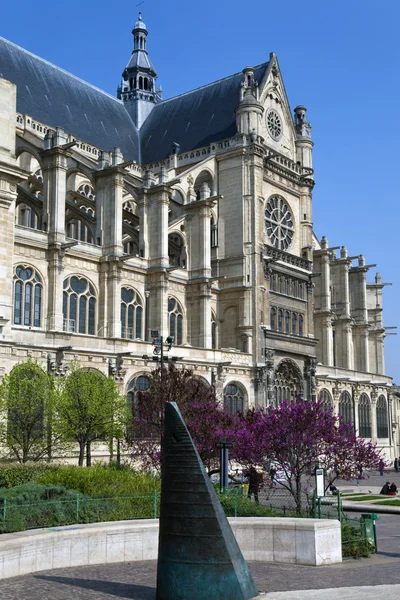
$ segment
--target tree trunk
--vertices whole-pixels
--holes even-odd
[[[83,466],[85,450],[85,442],[80,441],[79,444],[79,457],[78,464],[81,468]]]
[[[120,467],[121,461],[121,442],[119,438],[117,440],[117,466]]]
[[[296,509],[296,513],[300,516],[302,512],[302,505],[301,490],[302,492],[301,483],[301,475],[296,477],[296,488],[295,495]]]
[[[86,466],[89,467],[91,466],[91,443],[89,440],[86,444]]]

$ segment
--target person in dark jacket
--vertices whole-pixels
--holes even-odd
[[[398,459],[397,456],[394,460],[394,468],[396,472],[399,472],[399,466]]]
[[[254,495],[255,503],[259,505],[259,498],[258,496],[261,479],[262,476],[257,471],[254,466],[249,467],[251,468],[243,475],[248,479],[249,486],[248,493],[248,498],[251,499],[251,496]]]
[[[390,482],[386,482],[382,488],[380,492],[380,494],[385,495],[387,495],[390,487]]]

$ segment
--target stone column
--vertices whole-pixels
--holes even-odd
[[[378,395],[376,391],[374,389],[371,393],[371,438],[374,443],[378,442],[377,441],[377,428],[376,407],[377,399]]]
[[[48,130],[44,143],[45,149],[40,153],[43,160],[42,166],[43,176],[43,228],[48,231],[49,239],[49,243],[57,244],[61,244],[65,242],[65,214],[67,183],[67,176],[68,160],[73,154],[67,150],[75,143],[67,143],[67,136],[61,127],[57,127],[56,131]]]
[[[343,246],[340,253],[340,258],[331,262],[331,269],[333,276],[333,281],[335,292],[335,311],[338,316],[335,326],[335,333],[337,366],[349,369],[353,369],[354,363],[352,333],[352,321],[350,313],[349,274],[349,269],[351,262],[348,256],[347,249]]]
[[[111,157],[112,165],[108,166],[108,161],[105,162],[104,153],[100,154],[99,165],[104,168],[94,173],[96,198],[96,242],[103,245],[103,255],[108,256],[119,256],[123,254],[122,237],[122,213],[124,181],[125,171],[123,167],[119,166],[122,162],[122,155],[117,147],[113,152]]]
[[[321,249],[314,252],[314,272],[321,274],[314,279],[315,315],[314,315],[316,327],[316,337],[319,338],[317,348],[318,354],[322,364],[329,366],[334,366],[333,345],[332,310],[331,309],[331,292],[330,288],[331,280],[330,257],[329,245],[327,239],[324,235],[321,240]]]
[[[359,430],[359,413],[358,415],[359,398],[360,394],[356,387],[353,393],[354,399],[354,426],[357,433]]]
[[[190,317],[191,329],[191,343],[202,348],[211,348],[212,344],[211,336],[211,289],[210,285],[211,271],[211,210],[219,197],[210,197],[211,191],[206,183],[203,183],[200,192],[200,199],[184,206],[187,213],[187,234],[190,270],[189,271],[190,276],[188,288],[188,293],[191,298],[191,313]]]
[[[119,261],[109,257],[108,264],[107,289],[107,336],[113,338],[121,338],[121,274],[122,265]]]
[[[167,337],[169,332],[168,319],[168,310],[169,274],[167,270],[169,266],[168,249],[168,216],[170,192],[170,188],[166,181],[166,172],[162,170],[159,177],[159,183],[155,184],[154,177],[150,172],[146,173],[144,194],[147,205],[148,247],[149,270],[147,279],[149,295],[149,329],[158,330],[160,335]]]
[[[63,316],[63,265],[64,252],[59,243],[49,244],[48,259],[48,292],[47,315],[47,328],[52,331],[61,331],[64,329]]]
[[[10,336],[13,319],[13,265],[14,243],[15,206],[17,195],[17,184],[27,178],[28,173],[17,166],[15,155],[16,125],[16,86],[4,79],[0,78],[0,221],[1,241],[0,264],[0,339],[6,339]]]
[[[107,257],[101,257],[99,264],[99,290],[98,313],[98,335],[102,337],[108,337],[108,304],[107,300],[108,278],[108,266]]]

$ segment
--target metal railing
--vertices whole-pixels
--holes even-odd
[[[72,333],[76,333],[76,321],[72,319],[68,319],[64,318],[63,321],[63,331],[69,332]]]

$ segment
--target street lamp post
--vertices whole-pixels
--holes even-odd
[[[232,448],[232,444],[223,439],[221,439],[218,445],[220,449],[220,492],[222,493],[226,487],[227,489],[229,482],[228,479],[228,473],[229,453],[229,449]]]

